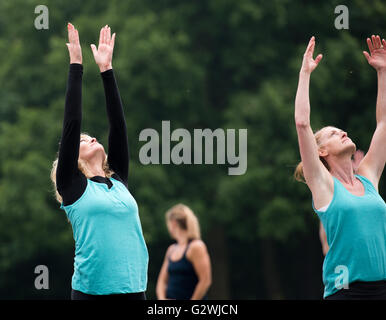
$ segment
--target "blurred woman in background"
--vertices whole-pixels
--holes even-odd
[[[176,240],[176,243],[171,245],[167,250],[159,275],[156,287],[157,299],[195,300],[206,299],[206,294],[211,284],[211,269],[210,258],[205,243],[201,240],[199,223],[197,218],[189,207],[182,204],[178,204],[169,209],[166,214],[166,222],[169,233],[172,238]]]
[[[378,192],[378,184],[385,166],[386,152],[386,42],[378,36],[372,36],[367,42],[370,53],[362,52],[369,64],[376,69],[378,78],[378,94],[376,106],[376,128],[368,151],[355,172],[352,159],[357,147],[344,130],[331,126],[325,127],[315,133],[311,130],[310,119],[309,84],[311,74],[323,57],[320,53],[314,60],[315,37],[311,38],[303,57],[295,103],[295,121],[301,158],[302,162],[296,167],[295,178],[306,183],[312,194],[312,204],[322,223],[326,233],[329,247],[323,265],[324,299],[386,299],[386,205]]]

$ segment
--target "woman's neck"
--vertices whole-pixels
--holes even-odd
[[[189,240],[187,235],[186,232],[180,232],[180,233],[176,235],[175,240],[177,241],[178,245],[183,246],[185,246],[188,242]]]
[[[353,169],[353,165],[351,157],[345,156],[346,157],[341,157],[332,159],[328,162],[330,169],[330,173],[339,180],[346,184],[353,185],[355,180],[354,170]]]
[[[101,165],[100,161],[95,161],[93,162],[88,162],[86,163],[86,167],[88,175],[90,175],[90,178],[95,176],[99,176],[106,177],[106,174],[102,167],[102,163]]]

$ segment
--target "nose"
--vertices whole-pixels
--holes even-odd
[[[97,142],[97,139],[96,138],[92,138],[90,142],[93,143],[93,142]]]
[[[342,132],[342,138],[348,137],[347,136],[347,132],[343,131]]]

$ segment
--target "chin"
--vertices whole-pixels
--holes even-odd
[[[352,157],[355,153],[356,151],[356,145],[353,143],[349,143],[351,144],[347,146],[346,150],[348,150],[348,154],[349,152]]]
[[[351,146],[353,149],[353,153],[355,153],[357,149],[356,150],[356,146],[355,143],[351,142]]]
[[[343,150],[341,151],[345,152],[343,153],[350,152],[354,154],[356,150],[356,145],[350,140],[346,140],[348,141],[343,142]]]
[[[103,159],[103,162],[106,157],[106,156],[103,149],[95,149],[93,150],[89,150],[91,151],[84,155],[83,159],[87,161],[94,161],[99,158]]]

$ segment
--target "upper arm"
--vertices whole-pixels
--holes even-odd
[[[205,278],[211,280],[211,267],[210,258],[208,253],[207,248],[204,242],[200,240],[194,240],[191,244],[189,249],[187,253],[187,258],[191,261],[199,279]]]
[[[114,74],[112,69],[101,74],[103,81],[105,93],[107,115],[108,117],[110,129],[109,128],[108,147],[108,162],[110,169],[117,173],[126,184],[128,179],[129,157],[127,131],[122,102]]]
[[[319,152],[317,144],[315,140],[314,133],[309,125],[296,124],[296,128],[298,136],[299,149],[303,166],[303,172],[305,180],[312,193],[314,204],[318,207],[324,206],[330,202],[333,196],[333,180],[331,175],[325,166],[324,166],[319,157]]]
[[[358,175],[363,175],[371,181],[376,189],[378,189],[378,184],[383,171],[385,166],[386,156],[386,123],[379,123],[377,127],[373,136],[371,142],[369,149],[367,153],[361,162],[357,171]]]
[[[58,163],[56,175],[58,191],[69,186],[73,180],[74,176],[78,174],[78,163],[82,114],[81,106],[82,96],[82,75],[83,69],[82,65],[76,64],[71,64],[68,76],[65,104],[64,116],[61,140],[59,150]]]
[[[74,121],[65,121],[63,127],[62,138],[60,144],[58,159],[57,172],[56,171],[57,186],[60,190],[66,187],[71,183],[72,179],[78,170],[79,143],[80,122]]]
[[[122,130],[117,132],[114,128],[110,128],[108,147],[108,159],[107,157],[109,168],[117,174],[121,178],[126,186],[128,182],[129,158],[128,143],[127,139],[126,130]]]

